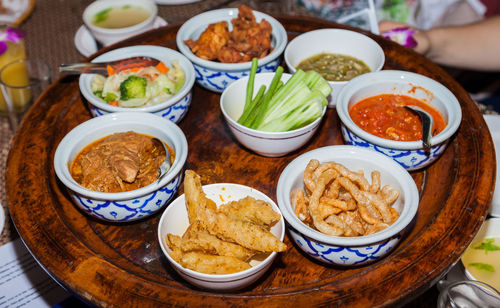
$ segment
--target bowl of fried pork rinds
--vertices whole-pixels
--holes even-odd
[[[287,34],[282,24],[271,16],[261,12],[255,11],[244,5],[237,8],[227,8],[209,11],[197,15],[188,20],[179,28],[176,38],[176,43],[179,51],[193,63],[196,73],[196,82],[201,86],[211,91],[221,93],[229,84],[250,73],[252,58],[258,58],[258,72],[274,72],[281,61],[280,57],[284,50],[288,41]]]
[[[409,229],[417,212],[419,201],[419,194],[414,180],[406,170],[390,158],[374,151],[353,146],[343,145],[334,145],[315,149],[299,156],[287,165],[279,177],[277,188],[277,202],[287,223],[291,238],[303,251],[316,260],[332,265],[343,266],[361,266],[378,260],[394,249]]]
[[[254,282],[266,272],[279,252],[285,251],[287,247],[283,242],[285,231],[285,223],[278,207],[268,196],[252,188],[237,184],[221,183],[202,186],[200,176],[192,170],[185,170],[184,193],[171,203],[159,220],[158,235],[161,248],[173,268],[187,281],[200,288],[221,291],[232,291],[243,288]]]

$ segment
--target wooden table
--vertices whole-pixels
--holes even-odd
[[[104,223],[87,216],[78,210],[55,175],[52,160],[57,144],[70,129],[91,117],[78,88],[78,79],[68,75],[55,82],[30,111],[15,137],[8,161],[6,176],[7,194],[12,218],[23,240],[32,253],[52,276],[83,299],[99,306],[126,306],[156,307],[160,305],[183,306],[284,306],[315,306],[319,305],[361,307],[400,305],[408,302],[432,286],[454,264],[470,242],[486,216],[494,185],[495,159],[491,137],[481,114],[464,89],[438,66],[409,50],[372,34],[366,33],[380,43],[386,55],[385,69],[403,69],[429,76],[447,86],[457,97],[462,107],[463,119],[459,130],[440,159],[425,170],[411,173],[421,193],[419,209],[413,228],[402,242],[388,257],[372,265],[351,269],[342,269],[324,266],[307,257],[285,237],[285,241],[290,248],[279,256],[265,276],[247,289],[234,293],[222,294],[196,289],[181,279],[168,264],[156,240],[157,225],[160,214],[135,223],[123,224]],[[335,108],[328,111],[317,135],[303,148],[282,158],[265,158],[249,152],[236,141],[225,124],[219,109],[219,95],[195,86],[192,105],[187,115],[179,124],[185,133],[189,144],[189,154],[185,167],[194,170],[202,176],[202,183],[233,182],[254,187],[276,200],[275,189],[279,175],[287,163],[302,153],[318,147],[343,143]],[[103,50],[134,44],[153,44],[175,48],[175,36],[180,24],[176,23],[147,33]],[[301,32],[326,27],[352,28],[312,18],[280,16],[280,20],[288,31],[289,40]]]

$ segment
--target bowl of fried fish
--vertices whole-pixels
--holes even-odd
[[[278,207],[271,198],[259,191],[247,186],[229,183],[202,185],[200,175],[191,170],[185,170],[184,193],[171,203],[161,216],[158,227],[158,237],[161,248],[172,267],[184,279],[196,287],[224,292],[237,290],[249,286],[263,275],[269,268],[279,252],[285,251],[287,247],[283,242],[285,231],[285,222]]]
[[[188,20],[180,27],[176,37],[176,43],[179,51],[192,62],[196,72],[196,82],[201,86],[213,92],[221,93],[228,85],[242,77],[249,75],[250,71],[252,58],[258,58],[258,72],[274,72],[281,62],[280,56],[284,51],[288,40],[286,31],[281,23],[271,16],[261,12],[255,11],[244,5],[237,8],[227,8],[209,11],[197,15]]]

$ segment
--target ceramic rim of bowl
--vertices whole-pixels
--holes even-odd
[[[347,145],[334,145],[314,149],[298,156],[287,165],[280,175],[277,186],[277,197],[278,205],[286,221],[301,235],[312,239],[317,242],[343,247],[350,247],[371,245],[388,239],[402,232],[411,222],[414,218],[418,210],[419,198],[418,190],[414,181],[410,174],[406,170],[393,160],[385,155],[368,149]],[[350,237],[333,236],[325,234],[308,226],[296,216],[292,207],[290,194],[285,187],[285,182],[290,179],[289,174],[293,172],[297,167],[293,165],[303,160],[309,160],[315,157],[315,153],[326,152],[335,153],[330,160],[335,160],[335,155],[344,154],[344,157],[355,157],[356,153],[361,153],[365,158],[370,157],[370,160],[378,163],[382,162],[387,165],[391,166],[391,174],[407,186],[404,192],[404,207],[398,219],[390,226],[378,232],[366,236]],[[304,168],[307,163],[304,161]]]
[[[212,19],[213,14],[216,17],[223,17],[220,19],[214,19],[212,23],[213,23],[224,20],[230,20],[238,15],[238,8],[224,8],[205,12],[195,16],[185,22],[179,29],[177,33],[176,40],[177,46],[180,52],[186,56],[191,61],[197,65],[218,71],[225,71],[229,72],[250,70],[252,62],[232,63],[223,63],[201,59],[193,53],[189,47],[183,41],[190,38],[191,33],[187,33],[186,31],[190,30],[189,27],[194,26],[198,27],[201,23],[205,25],[204,20],[205,18]],[[286,31],[281,23],[279,23],[276,19],[269,15],[252,9],[256,20],[265,19],[273,26],[272,35],[277,44],[269,54],[262,58],[258,59],[258,65],[259,67],[273,61],[281,55],[285,48],[288,40]],[[207,23],[207,27],[211,23]]]
[[[428,77],[416,73],[396,70],[384,70],[376,72],[372,72],[357,76],[344,86],[339,93],[337,100],[337,113],[343,125],[348,129],[361,138],[369,142],[378,146],[400,150],[418,150],[423,148],[422,141],[399,141],[391,140],[375,136],[363,130],[351,119],[348,109],[351,95],[367,86],[372,86],[377,83],[385,83],[414,84],[423,88],[431,92],[442,101],[448,114],[448,121],[446,127],[438,134],[431,137],[431,145],[434,146],[447,142],[450,137],[457,131],[460,125],[462,116],[460,104],[457,99],[450,90],[438,82]],[[434,87],[436,91],[429,89],[429,87]],[[439,95],[435,92],[440,91]]]
[[[97,117],[92,118],[80,124],[67,133],[60,142],[57,147],[54,157],[54,168],[58,178],[68,188],[76,193],[92,199],[117,201],[141,197],[157,190],[168,184],[181,173],[187,158],[188,144],[183,132],[176,124],[169,120],[150,113],[121,112],[119,113],[112,113]],[[101,130],[102,127],[111,129],[116,124],[121,124],[116,121],[126,121],[133,123],[143,120],[137,125],[146,126],[154,130],[169,129],[165,134],[177,136],[179,140],[175,142],[174,137],[170,137],[176,155],[171,167],[159,183],[156,181],[146,186],[130,191],[111,193],[94,191],[83,187],[74,180],[69,171],[69,164],[72,163],[71,151],[78,145],[78,141],[72,141],[80,135],[84,135],[82,139],[96,132]],[[86,143],[82,148],[77,151],[76,156],[83,148],[100,138],[94,138],[94,140]],[[130,125],[129,130],[134,130],[134,125]],[[70,147],[71,142],[75,144]],[[67,155],[63,152],[67,150]],[[110,132],[107,136],[114,132]]]
[[[90,88],[92,82],[95,74],[81,74],[79,84],[86,99],[93,105],[101,109],[111,113],[116,112],[127,112],[131,111],[146,112],[154,112],[162,110],[171,106],[179,102],[182,98],[190,93],[195,82],[195,72],[191,62],[182,54],[174,50],[162,46],[146,45],[136,45],[112,50],[101,55],[92,60],[92,62],[107,61],[113,59],[118,59],[123,58],[123,53],[130,53],[125,58],[136,56],[149,56],[158,60],[163,57],[168,61],[173,61],[166,58],[173,54],[179,59],[179,63],[183,69],[186,77],[184,85],[176,94],[164,101],[154,105],[134,108],[112,106],[106,103],[94,95]],[[89,87],[86,86],[88,82]]]
[[[96,31],[109,34],[122,34],[135,31],[142,28],[146,24],[151,23],[153,19],[157,18],[158,9],[156,5],[152,0],[131,1],[117,0],[97,0],[88,5],[84,11],[82,18],[86,26]],[[122,28],[105,28],[94,25],[91,21],[94,15],[103,9],[111,7],[117,5],[123,4],[123,2],[130,3],[131,5],[140,6],[144,8],[150,12],[150,16],[145,20],[137,24],[130,26]]]

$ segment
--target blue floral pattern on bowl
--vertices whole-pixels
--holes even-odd
[[[93,200],[70,191],[71,196],[80,209],[91,215],[104,220],[115,222],[128,222],[137,220],[150,215],[159,210],[166,204],[170,202],[175,195],[178,189],[182,179],[182,173],[162,188],[149,194],[137,198],[117,201]]]
[[[192,91],[191,91],[176,103],[166,108],[151,113],[162,117],[168,119],[173,122],[177,123],[181,121],[187,112],[191,103],[192,97]],[[89,108],[91,113],[93,117],[98,117],[109,113],[111,113],[103,109],[99,108],[94,105],[89,103]],[[133,111],[133,108],[130,109]]]
[[[325,263],[340,266],[359,266],[368,264],[378,260],[388,254],[397,244],[401,240],[401,235],[397,234],[392,237],[388,238],[383,241],[366,246],[352,247],[342,247],[321,243],[304,236],[296,231],[295,229],[289,226],[288,229],[293,240],[304,251],[311,257]]]
[[[341,125],[341,131],[346,144],[370,149],[381,153],[393,159],[408,171],[418,170],[427,166],[433,162],[442,154],[446,147],[448,142],[445,142],[431,147],[430,153],[426,153],[423,149],[411,150],[398,150],[375,145],[361,138],[348,129],[343,125]]]
[[[223,92],[226,87],[233,82],[245,76],[249,76],[250,70],[242,71],[237,71],[227,72],[215,70],[200,66],[194,63],[193,64],[194,68],[196,77],[195,78],[196,82],[201,86],[211,91],[217,92],[219,93]],[[261,66],[257,69],[257,73],[271,72],[275,72],[280,63],[280,58],[270,62],[265,65]]]

